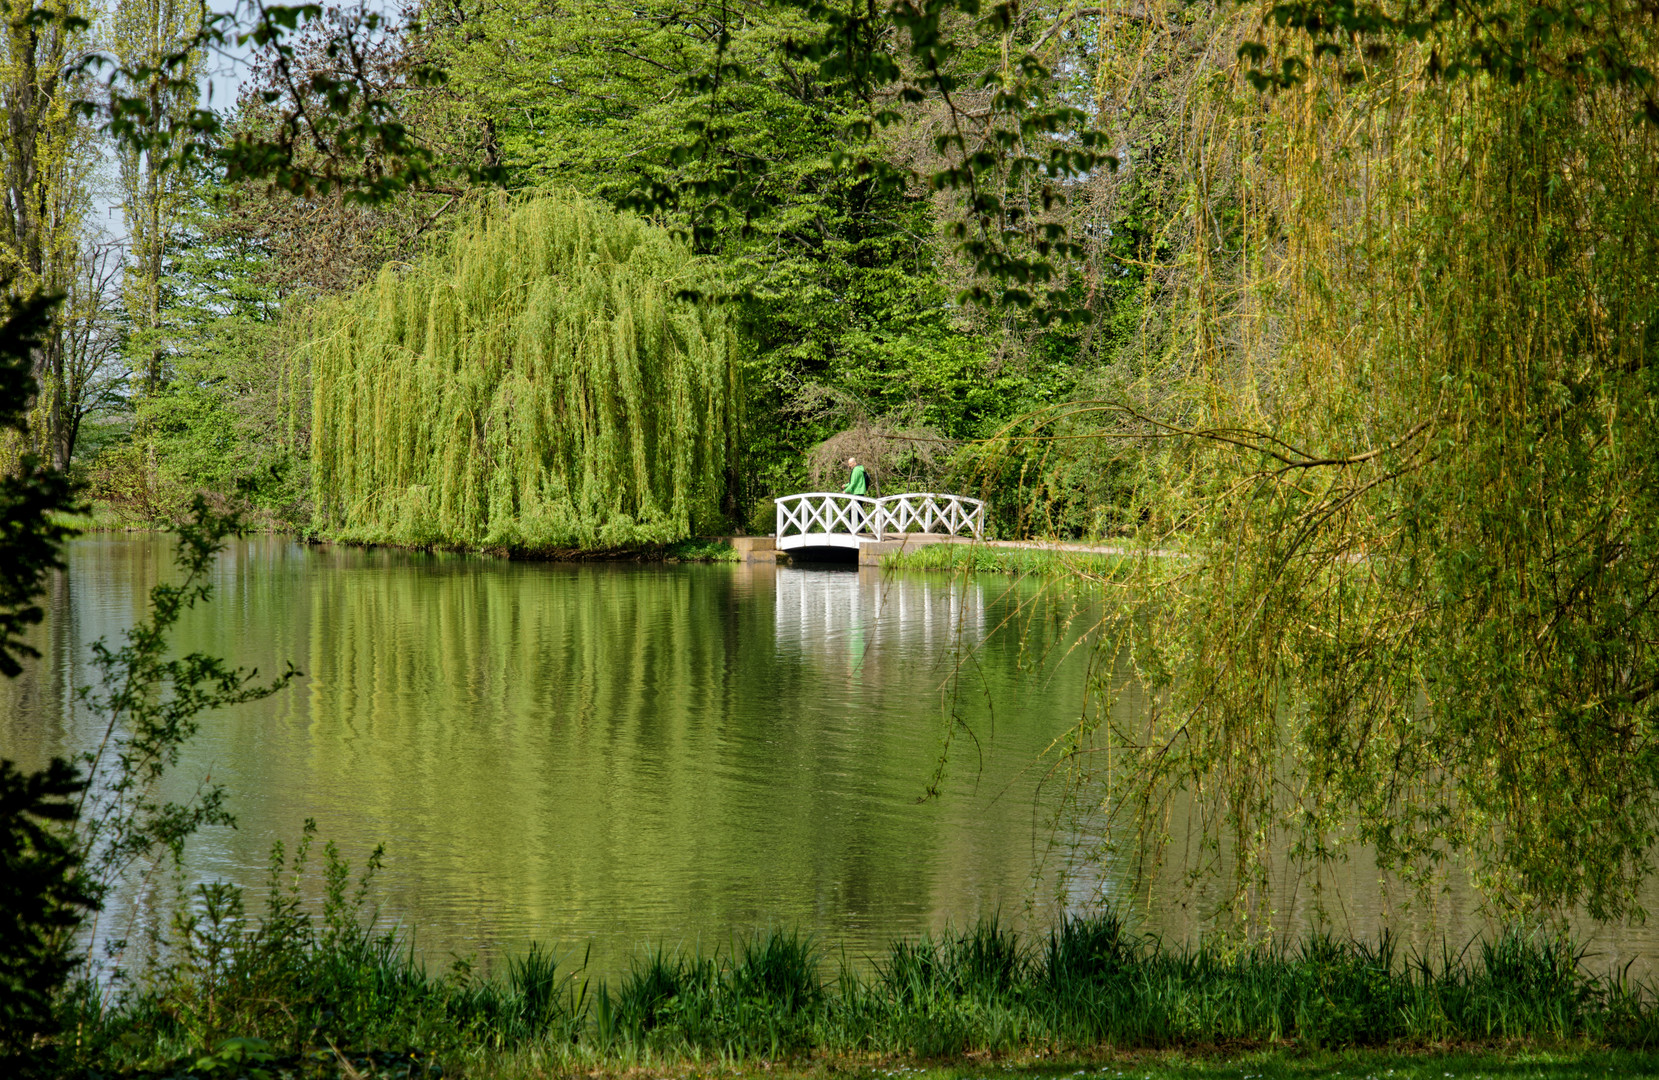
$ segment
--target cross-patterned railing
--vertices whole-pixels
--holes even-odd
[[[918,493],[894,495],[878,500],[884,532],[903,534],[915,532],[961,536],[983,539],[985,504],[981,500],[947,494]]]
[[[985,506],[981,500],[949,494],[925,493],[900,494],[879,499],[841,493],[812,492],[789,495],[776,499],[776,537],[821,533],[866,536],[879,541],[891,534],[926,533],[983,538]]]
[[[870,534],[879,539],[881,520],[878,499],[841,493],[801,493],[776,499],[776,536],[781,538],[785,536],[811,533]]]

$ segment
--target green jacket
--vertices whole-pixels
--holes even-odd
[[[850,494],[863,496],[866,492],[868,487],[868,475],[863,465],[854,466],[850,479],[842,491]]]

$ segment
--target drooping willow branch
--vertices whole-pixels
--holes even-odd
[[[315,309],[307,346],[314,387],[313,472],[322,525],[338,537],[366,541],[529,550],[606,549],[671,542],[716,519],[726,483],[740,394],[734,360],[735,339],[721,308],[682,298],[703,282],[699,264],[664,231],[566,194],[516,204],[496,200],[458,228],[447,248],[398,273],[389,268],[355,294]]]

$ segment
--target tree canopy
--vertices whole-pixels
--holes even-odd
[[[733,336],[723,311],[704,301],[683,298],[705,282],[693,256],[663,231],[568,195],[492,205],[469,218],[446,247],[402,272],[388,266],[371,285],[315,311],[308,354],[314,387],[312,453],[320,523],[342,538],[418,544],[437,542],[520,550],[623,546],[676,541],[719,514],[739,395]]]
[[[1128,661],[1098,687],[1112,701],[1128,673],[1153,692],[1144,709],[1099,715],[1079,729],[1077,749],[1105,752],[1110,772],[1073,762],[1106,784],[1108,805],[1136,811],[1143,854],[1163,852],[1157,821],[1173,799],[1196,799],[1204,837],[1194,867],[1235,866],[1232,909],[1247,923],[1265,918],[1265,868],[1286,853],[1316,880],[1321,866],[1362,852],[1432,889],[1455,866],[1507,912],[1637,916],[1659,826],[1659,534],[1658,430],[1659,126],[1643,120],[1647,82],[1581,79],[1536,53],[1532,71],[1428,78],[1435,48],[1477,49],[1482,28],[1448,26],[1423,44],[1397,39],[1356,77],[1348,54],[1315,56],[1295,81],[1264,97],[1244,78],[1219,79],[1193,93],[1181,152],[1190,176],[1182,259],[1171,268],[1157,347],[1176,362],[1157,391],[1075,405],[1055,416],[1133,453],[1164,446],[1154,478],[1139,490],[1150,554],[1130,581],[1106,653]],[[1221,47],[1251,40],[1252,18],[1222,13],[1202,31]],[[1611,41],[1605,26],[1551,37],[1564,58]],[[1627,59],[1652,69],[1653,37],[1618,39]]]

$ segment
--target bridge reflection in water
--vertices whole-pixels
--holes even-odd
[[[984,640],[986,623],[983,587],[972,581],[906,580],[867,569],[857,571],[778,569],[775,578],[775,642],[780,646],[821,652],[826,644],[841,640],[870,651],[888,642],[931,652],[958,644],[971,647]]]

